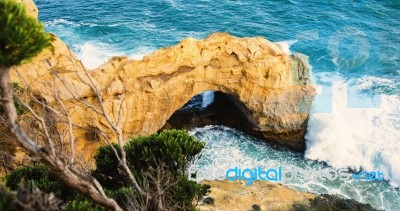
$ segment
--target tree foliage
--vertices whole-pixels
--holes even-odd
[[[80,198],[72,201],[65,205],[63,208],[64,211],[89,211],[87,210],[94,211],[102,211],[106,210],[93,202],[86,198],[82,199]]]
[[[39,210],[58,211],[61,207],[62,201],[56,198],[52,193],[48,194],[43,192],[39,189],[33,184],[25,186],[21,184],[17,191],[11,191],[4,187],[0,183],[0,210],[19,210],[23,211],[34,210]]]
[[[18,83],[14,82],[13,82],[12,86],[14,94],[14,95],[18,95],[16,96],[14,96],[13,101],[17,111],[18,115],[22,115],[27,112],[25,108],[17,96],[20,95],[24,92],[24,88],[21,87]],[[5,110],[2,104],[0,104],[0,115],[4,115]]]
[[[197,154],[199,154],[204,147],[204,143],[196,140],[196,138],[190,135],[186,131],[176,130],[172,130],[168,131],[165,131],[145,137],[139,137],[132,140],[124,146],[127,156],[128,161],[135,170],[143,171],[147,171],[152,167],[154,168],[161,160],[171,172],[183,173],[194,159]]]
[[[156,168],[162,163],[168,171],[176,176],[184,174],[189,164],[194,161],[195,157],[204,147],[204,143],[197,140],[185,131],[179,130],[167,130],[147,136],[141,136],[136,138],[132,138],[124,147],[126,153],[129,166],[135,175],[139,176]],[[111,189],[122,187],[123,183],[118,172],[118,162],[112,150],[111,146],[101,146],[96,155],[95,154],[96,169],[93,173],[106,188]],[[114,148],[118,149],[118,145],[114,144]],[[104,179],[100,178],[104,175]]]
[[[195,202],[197,202],[209,192],[210,186],[199,184],[193,181],[188,180],[186,173],[189,164],[194,161],[204,147],[204,143],[199,141],[185,131],[177,130],[164,131],[148,136],[144,136],[131,139],[123,148],[126,153],[129,166],[132,172],[135,176],[142,187],[146,187],[146,191],[153,193],[157,192],[156,185],[160,185],[164,192],[163,197],[165,206],[172,210],[194,210]],[[6,186],[12,190],[18,190],[21,184],[25,186],[33,184],[45,193],[54,193],[56,196],[64,201],[66,210],[100,210],[102,209],[82,195],[70,189],[42,165],[31,166],[23,167],[13,171],[6,177]],[[129,180],[125,180],[124,174],[119,169],[119,164],[111,145],[100,147],[95,157],[96,169],[92,173],[93,177],[97,179],[105,189],[106,194],[113,199],[122,207],[126,210],[137,210],[141,205],[141,199],[139,194],[130,186]],[[119,149],[117,145],[113,143],[114,149]],[[151,178],[159,178],[159,180],[155,180]]]
[[[377,211],[377,209],[375,209],[369,204],[364,204],[359,202],[352,199],[346,199],[339,197],[341,196],[333,195],[323,194],[321,195],[316,197],[312,199],[310,199],[310,203],[309,204],[295,203],[292,205],[291,211],[317,211],[321,210],[338,211]]]
[[[51,47],[52,36],[44,31],[43,26],[34,18],[27,15],[23,4],[17,3],[13,0],[0,0],[0,66],[5,67],[10,67],[14,65],[18,65],[32,58],[41,52],[44,48]]]
[[[209,186],[195,183],[197,182],[188,180],[186,172],[189,164],[194,161],[196,157],[204,147],[204,143],[199,141],[185,131],[179,130],[169,130],[147,136],[143,136],[131,139],[124,147],[126,153],[129,166],[131,170],[142,186],[149,185],[150,192],[156,191],[155,182],[151,179],[152,177],[161,176],[161,181],[162,188],[165,192],[165,204],[169,207],[176,205],[181,209],[189,210],[194,208],[192,202],[198,200],[209,192]],[[100,148],[95,157],[96,165],[96,169],[93,174],[105,188],[117,191],[127,185],[127,181],[124,181],[122,176],[118,173],[118,164],[114,154],[110,146],[105,146]]]
[[[49,172],[43,165],[37,165],[35,166],[25,166],[15,170],[6,176],[6,186],[12,190],[17,191],[21,185],[26,186],[34,186],[38,188],[42,191],[46,193],[54,193],[56,197],[57,197],[66,201],[70,200],[75,197],[77,193],[63,183],[59,181],[57,177]]]

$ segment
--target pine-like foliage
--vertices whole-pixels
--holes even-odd
[[[128,164],[133,174],[144,189],[154,195],[157,191],[155,186],[155,182],[150,178],[156,178],[160,177],[159,184],[164,191],[163,196],[163,201],[168,210],[195,210],[196,203],[204,196],[208,194],[210,187],[209,185],[199,184],[194,181],[190,181],[187,176],[187,167],[196,160],[197,156],[205,146],[204,142],[198,140],[186,131],[180,130],[167,130],[147,136],[133,138],[123,147],[126,153]],[[45,193],[52,193],[63,201],[65,210],[103,210],[98,206],[83,196],[71,190],[56,177],[52,174],[42,165],[34,165],[17,169],[8,174],[5,181],[6,186],[12,190],[18,190],[21,184],[26,185],[33,184]],[[119,205],[125,210],[141,210],[145,204],[140,198],[138,194],[131,186],[125,175],[119,169],[119,163],[110,145],[100,147],[95,157],[96,165],[96,169],[92,174],[101,184],[105,189],[106,194],[110,197],[116,200]],[[0,211],[2,206],[7,206],[11,203],[0,196]],[[113,144],[117,151],[119,151],[118,144]]]
[[[45,32],[42,25],[34,18],[27,15],[24,4],[17,3],[13,0],[0,0],[0,66],[8,68],[14,65],[18,65],[32,58],[41,52],[44,48],[51,47],[52,35]]]
[[[187,174],[187,168],[193,162],[204,147],[205,143],[198,140],[186,131],[180,130],[166,130],[152,135],[133,138],[123,146],[127,157],[128,164],[133,174],[141,185],[145,187],[148,185],[148,190],[152,193],[156,192],[154,185],[150,177],[157,177],[160,172],[156,169],[162,166],[161,175],[161,188],[165,190],[164,198],[164,202],[167,207],[172,210],[194,210],[195,202],[199,200],[209,192],[210,186],[199,184],[188,179]],[[102,146],[99,150],[95,157],[96,165],[96,169],[92,175],[107,189],[117,191],[129,185],[124,176],[119,173],[118,168],[118,162],[110,146]],[[118,149],[117,145],[113,146]]]

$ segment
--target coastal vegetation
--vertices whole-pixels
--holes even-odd
[[[188,180],[186,170],[203,148],[205,144],[197,140],[185,131],[175,130],[170,130],[144,137],[132,138],[123,148],[127,154],[127,159],[129,167],[133,174],[137,178],[139,183],[150,193],[155,195],[159,194],[165,207],[169,210],[193,210],[197,204],[209,191],[210,186],[201,184]],[[6,187],[13,191],[18,191],[23,187],[29,194],[33,194],[36,188],[46,194],[54,194],[55,198],[48,198],[49,201],[60,200],[58,208],[63,208],[67,210],[101,209],[100,207],[78,192],[71,189],[41,164],[30,166],[25,166],[13,171],[5,177],[5,183]],[[105,189],[106,194],[115,200],[125,210],[145,210],[149,202],[143,202],[135,190],[130,187],[129,180],[125,179],[118,169],[118,160],[115,156],[112,146],[105,146],[100,148],[95,157],[96,167],[90,174],[99,181]],[[17,209],[20,205],[7,200],[1,203],[0,207],[13,209]],[[25,201],[25,204],[44,204],[43,202],[37,201]],[[114,148],[118,148],[114,143]]]
[[[292,207],[291,211],[321,211],[319,210],[326,211],[377,211],[371,205],[367,204],[363,204],[352,199],[344,199],[338,196],[325,194],[320,195],[322,196],[318,196],[310,200],[310,201],[309,205],[306,205],[298,203],[293,204],[293,209]]]

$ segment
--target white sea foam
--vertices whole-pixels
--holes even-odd
[[[88,26],[92,27],[94,26],[98,26],[98,24],[94,23],[79,22],[79,23],[71,21],[66,20],[61,18],[57,19],[55,19],[50,21],[46,21],[45,24],[46,27],[60,26],[60,25],[76,27],[84,26]]]
[[[45,24],[46,28],[47,27],[59,25],[68,25],[76,27],[81,25],[78,23],[77,23],[63,19],[62,18],[60,19],[55,19],[50,21],[46,21]]]
[[[136,48],[132,50],[133,54],[129,54],[120,50],[116,49],[109,45],[104,43],[94,42],[87,42],[79,47],[77,54],[78,57],[82,62],[86,68],[91,69],[97,68],[99,66],[110,59],[111,57],[116,56],[127,56],[131,59],[142,60],[145,55],[149,54],[154,51],[154,48],[144,46]]]
[[[384,95],[380,96],[380,107],[376,108],[348,108],[347,103],[347,84],[343,81],[333,81],[332,92],[332,113],[314,113],[310,114],[306,136],[307,144],[306,157],[308,158],[326,162],[335,168],[343,168],[350,167],[357,170],[361,168],[370,171],[375,171],[379,170],[384,173],[385,179],[390,180],[390,185],[398,187],[400,184],[400,96]],[[370,82],[359,85],[363,89],[370,87]],[[313,107],[318,107],[318,101],[315,101]],[[374,80],[373,84],[380,80]],[[388,81],[383,80],[384,83]]]
[[[296,40],[289,40],[285,41],[275,42],[275,44],[279,45],[281,48],[285,53],[285,54],[290,55],[292,54],[290,50],[291,45],[292,45],[298,41]]]
[[[80,47],[77,53],[78,58],[81,60],[85,67],[89,69],[93,69],[97,67],[105,62],[110,58],[113,56],[119,56],[124,54],[122,53],[112,49],[109,45],[103,43],[87,42],[80,46]]]
[[[154,52],[156,49],[152,47],[143,46],[136,48],[131,51],[135,53],[129,55],[130,60],[131,59],[138,60],[142,60],[144,56],[148,55]]]
[[[257,140],[257,139],[233,129],[222,126],[207,126],[205,127],[193,129],[190,133],[206,143],[205,149],[201,153],[202,155],[199,160],[190,166],[190,172],[193,173],[197,172],[196,179],[201,180],[202,178],[218,180],[225,179],[225,174],[227,170],[235,167],[244,168],[255,168],[261,165],[264,169],[271,168],[275,168],[282,166],[285,171],[292,168],[299,168],[307,171],[309,175],[321,174],[321,169],[328,170],[333,170],[333,168],[311,160],[307,160],[299,153],[295,153],[288,150],[279,150]],[[354,199],[364,203],[369,203],[376,208],[387,210],[395,210],[400,201],[398,190],[391,188],[387,182],[377,182],[352,180],[346,181],[331,181],[326,179],[317,178],[304,181],[303,179],[286,180],[282,180],[281,183],[299,190],[316,193],[338,194],[344,197]]]
[[[108,25],[110,27],[116,27],[121,25],[123,25],[119,23],[116,23]]]
[[[383,87],[388,90],[398,90],[396,89],[400,88],[400,81],[392,78],[384,78],[372,76],[366,76],[368,77],[363,77],[355,81],[355,82],[357,85],[357,89],[362,90],[368,90],[380,87]]]
[[[202,93],[202,108],[205,108],[214,102],[214,91],[206,91]]]

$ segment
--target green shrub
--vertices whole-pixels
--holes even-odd
[[[5,188],[3,184],[0,184],[0,210],[10,210],[11,206],[12,199],[11,198],[8,194],[7,196],[7,191],[6,186]]]
[[[175,173],[181,173],[185,172],[190,162],[192,162],[196,155],[199,154],[204,147],[204,143],[199,141],[194,137],[189,135],[186,131],[178,130],[171,130],[167,131],[163,131],[146,137],[141,137],[133,139],[125,145],[124,149],[125,149],[130,166],[137,171],[147,171],[151,167],[155,168],[160,160],[163,162],[169,170]]]
[[[14,97],[13,99],[17,112],[18,115],[22,115],[22,114],[26,113],[26,110],[21,101],[15,96]],[[22,94],[25,90],[16,82],[13,82],[12,86],[15,94],[18,95]]]
[[[324,210],[331,211],[377,211],[371,205],[358,202],[352,199],[344,199],[334,195],[323,194],[320,196],[318,196],[312,199],[310,199],[310,205],[306,205],[298,203],[293,204],[291,210],[296,211],[315,211],[319,210],[326,211]]]
[[[48,194],[53,193],[57,198],[62,199],[65,205],[64,210],[74,211],[99,210],[103,210],[102,208],[82,195],[71,189],[56,177],[52,174],[42,165],[37,165],[33,166],[28,166],[22,167],[11,172],[5,177],[6,185],[11,190],[16,191],[20,191],[22,186],[31,189],[37,188],[44,192]],[[8,210],[6,209],[1,209],[1,199],[0,201],[0,210]]]
[[[370,205],[361,203],[352,199],[344,199],[338,196],[325,194],[321,194],[323,195],[314,198],[311,202],[311,206],[317,209],[318,210],[324,209],[328,209],[334,211],[373,211],[377,210],[375,209]]]
[[[181,207],[185,208],[187,210],[194,210],[194,208],[192,204],[194,200],[197,204],[202,198],[204,196],[208,194],[211,187],[210,185],[204,184],[206,185],[199,184],[193,181],[191,181],[186,178],[181,178],[176,186],[172,191],[173,196],[172,201],[173,202],[180,202],[182,203]]]
[[[106,191],[106,194],[110,197],[114,199],[118,204],[126,210],[134,210],[135,201],[139,200],[139,198],[135,190],[131,187],[124,187],[114,191]]]
[[[130,184],[124,178],[126,177],[121,177],[118,167],[119,165],[118,161],[113,152],[111,146],[101,146],[97,152],[94,158],[95,158],[96,170],[92,172],[92,176],[96,178],[100,182],[104,188],[111,190],[116,190]],[[117,143],[112,146],[119,151]]]
[[[157,167],[163,166],[162,170],[163,181],[166,188],[169,184],[171,187],[167,188],[166,193],[165,203],[171,207],[177,204],[181,208],[188,210],[193,208],[192,203],[208,193],[210,186],[198,184],[192,181],[189,181],[186,175],[186,170],[189,164],[195,160],[197,154],[204,148],[204,143],[189,135],[186,131],[178,130],[169,130],[154,134],[144,137],[144,136],[131,139],[124,147],[127,157],[128,164],[133,174],[142,186],[149,186],[150,191],[155,191],[152,183],[147,176],[157,176]],[[128,186],[128,181],[123,180],[124,176],[119,173],[117,160],[110,146],[102,146],[99,150],[95,157],[96,165],[96,170],[92,173],[104,187],[114,191],[124,187]],[[173,186],[167,182],[177,182]],[[113,145],[117,148],[117,145]]]
[[[5,186],[0,185],[0,210],[46,210],[50,211],[55,210],[60,210],[61,208],[62,201],[55,197],[52,193],[50,194],[45,193],[39,189],[33,184],[30,184],[26,186],[20,185],[18,191],[9,191]]]
[[[68,203],[63,209],[65,211],[89,211],[87,210],[94,211],[103,211],[104,209],[98,205],[91,201],[87,199],[77,199]]]
[[[151,169],[155,169],[160,162],[164,164],[168,171],[167,173],[173,173],[173,176],[178,176],[184,174],[189,164],[193,161],[195,157],[204,147],[204,143],[197,140],[185,131],[177,130],[169,130],[147,136],[143,136],[131,139],[124,147],[126,153],[128,164],[133,174],[140,177],[145,173],[149,173]],[[129,184],[122,179],[118,169],[118,162],[110,146],[101,146],[95,156],[96,169],[93,174],[105,188],[112,190],[116,190]],[[113,146],[118,150],[118,145],[114,144]]]
[[[13,101],[16,108],[17,112],[18,115],[22,115],[22,114],[26,113],[26,109],[25,108],[19,99],[15,96],[14,95]],[[21,94],[25,91],[18,83],[14,82],[13,81],[12,88],[13,86],[13,90],[16,95],[20,95]],[[0,115],[3,115],[5,111],[4,112],[4,108],[2,104],[0,104]]]
[[[157,170],[157,166],[164,166],[161,171],[163,178],[161,182],[162,187],[166,192],[164,201],[167,207],[188,210],[194,210],[192,202],[197,202],[209,192],[210,186],[199,184],[193,181],[188,180],[186,174],[186,170],[189,164],[194,161],[195,157],[204,147],[204,143],[197,140],[185,131],[171,130],[144,137],[135,138],[131,140],[124,146],[127,156],[128,165],[141,186],[152,193],[155,193],[154,184],[149,180],[149,176],[155,177],[161,172]],[[53,193],[65,203],[65,210],[100,210],[102,209],[88,199],[72,190],[53,175],[47,171],[43,165],[23,167],[13,171],[6,177],[6,186],[13,190],[18,190],[21,183],[25,186],[33,185],[37,187],[45,193]],[[115,200],[119,205],[125,209],[136,210],[131,208],[140,204],[140,198],[130,184],[120,172],[118,168],[118,162],[110,146],[102,146],[98,151],[95,157],[96,170],[91,173],[103,186],[107,195]],[[114,146],[118,151],[118,145],[114,144]]]
[[[44,31],[43,26],[34,18],[27,15],[26,13],[24,4],[15,2],[14,0],[2,0],[0,3],[0,24],[1,28],[0,33],[0,67],[10,67],[14,65],[18,65],[32,58],[41,52],[43,48],[51,47],[52,36]]]
[[[20,187],[21,182],[23,186],[34,186],[38,188],[42,191],[46,193],[54,193],[56,197],[57,197],[66,201],[73,199],[77,194],[76,192],[71,189],[66,185],[58,180],[58,178],[48,172],[46,168],[42,165],[38,165],[34,166],[28,166],[22,167],[11,172],[6,177],[6,183],[5,181],[6,186],[12,190],[17,191]]]

